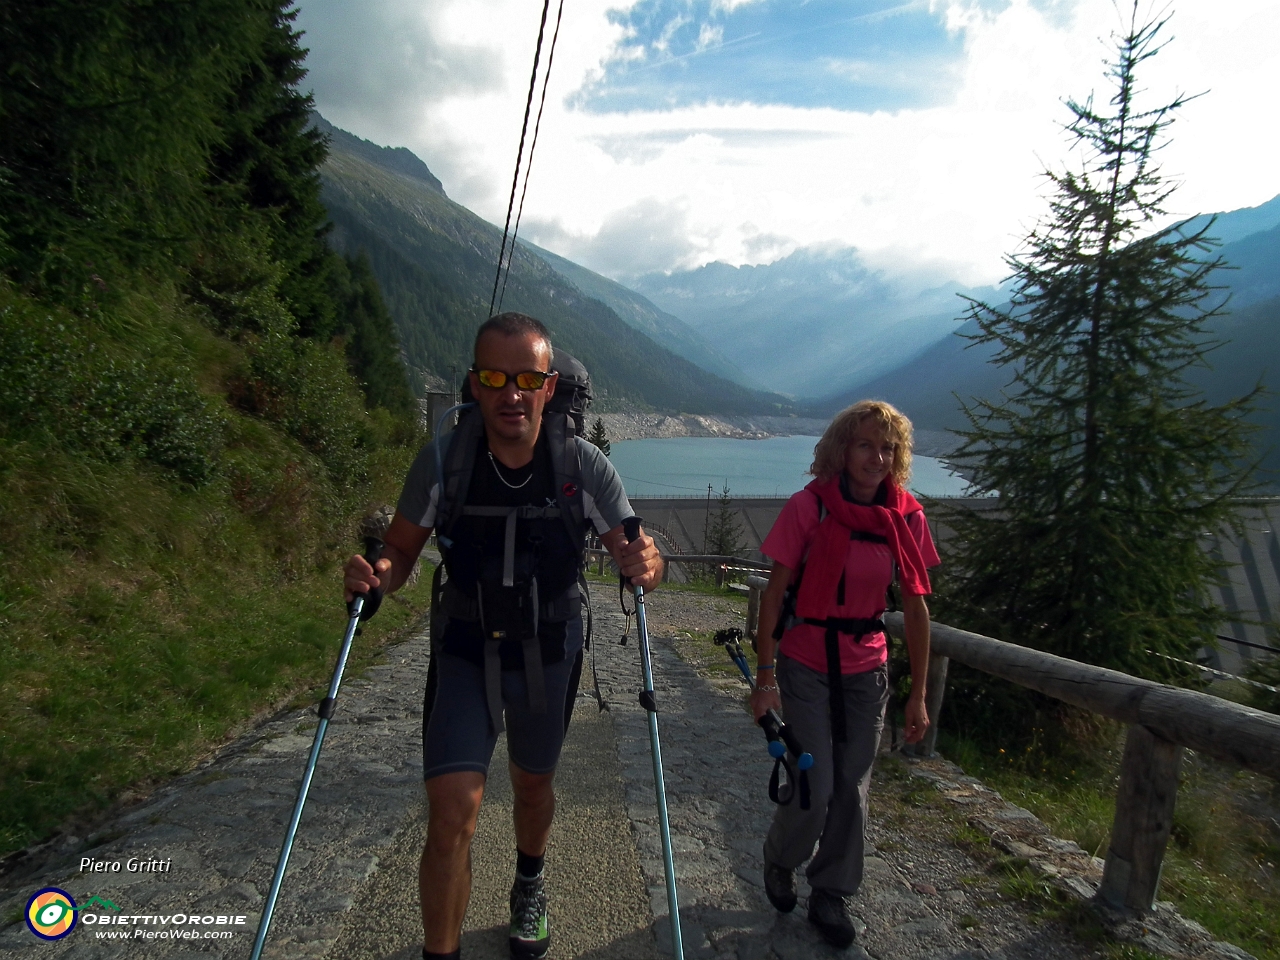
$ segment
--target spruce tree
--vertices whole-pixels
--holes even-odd
[[[1136,2],[1125,34],[1115,36],[1108,106],[1067,100],[1079,168],[1045,174],[1053,188],[1048,212],[1009,263],[1015,292],[1006,307],[971,301],[969,315],[981,330],[971,339],[997,348],[993,362],[1008,368],[1013,378],[999,400],[976,400],[965,407],[970,423],[957,459],[980,494],[999,494],[998,509],[961,509],[951,519],[957,534],[948,613],[972,629],[1076,659],[1158,679],[1183,675],[1171,658],[1188,662],[1213,637],[1220,615],[1207,590],[1220,570],[1203,546],[1202,536],[1232,522],[1232,498],[1249,486],[1247,414],[1257,392],[1213,407],[1185,381],[1189,369],[1208,364],[1215,344],[1207,327],[1225,308],[1212,275],[1223,263],[1213,252],[1212,221],[1195,229],[1187,222],[1159,227],[1175,185],[1162,176],[1154,157],[1185,97],[1145,110],[1137,105],[1136,70],[1159,51],[1164,20],[1139,21]]]
[[[610,445],[602,418],[597,417],[594,422],[587,439],[601,450],[606,457],[610,456],[611,450]]]
[[[306,78],[305,51],[294,25],[298,12],[290,0],[240,0],[246,6],[242,14],[258,21],[261,40],[229,95],[223,117],[223,136],[210,155],[209,175],[226,202],[267,215],[261,219],[270,235],[270,256],[284,267],[279,293],[298,322],[299,333],[322,340],[341,332],[344,322],[326,288],[334,271],[342,272],[336,256],[326,247],[325,238],[331,227],[321,197],[320,167],[327,155],[327,140],[311,123],[313,99],[299,87]]]
[[[739,556],[747,549],[744,542],[742,524],[734,508],[730,490],[726,482],[718,499],[718,510],[711,518],[707,540],[709,553],[719,556]]]
[[[362,251],[356,258],[340,258],[336,253],[328,253],[337,261],[331,271],[330,287],[342,325],[340,332],[343,336],[350,371],[360,383],[369,408],[381,407],[409,422],[416,422],[421,415],[407,376],[406,368],[401,358],[394,325],[366,256]]]

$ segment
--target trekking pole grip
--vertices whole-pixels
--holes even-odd
[[[797,759],[797,769],[804,771],[812,767],[814,760],[811,754],[805,751],[794,731],[784,723],[779,732],[789,751]]]
[[[638,516],[632,516],[622,520],[622,526],[628,542],[632,542],[638,538],[640,534],[640,527],[642,522],[642,518]]]
[[[623,530],[628,542],[633,542],[639,537],[642,518],[634,515],[623,520],[622,525]],[[621,573],[621,565],[619,562],[619,576],[620,588],[630,585],[627,577]]]
[[[384,592],[381,588],[372,588],[365,593],[357,595],[348,606],[349,616],[354,616],[358,614],[362,621],[369,619],[376,613],[379,608]],[[384,542],[378,537],[371,535],[364,536],[365,551],[363,557],[370,566],[376,570],[376,563],[381,557],[384,546]],[[356,606],[357,602],[360,606],[358,612]]]

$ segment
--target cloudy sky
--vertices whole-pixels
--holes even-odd
[[[1014,0],[566,0],[520,235],[612,277],[692,267],[717,259],[736,264],[768,262],[806,245],[850,244],[888,271],[942,273],[963,283],[989,283],[1005,275],[1001,260],[1044,210],[1043,169],[1070,163],[1063,98],[1108,95],[1104,61],[1126,0]],[[451,197],[499,225],[505,215],[542,4],[529,0],[302,0],[298,23],[311,50],[309,82],[321,113],[337,125],[378,143],[407,146],[425,160]],[[1257,206],[1280,192],[1276,95],[1280,88],[1280,4],[1273,0],[1181,0],[1169,6],[1168,46],[1140,72],[1147,105],[1206,91],[1182,110],[1161,161],[1180,182],[1174,214]],[[559,1],[553,0],[543,52],[543,68]]]

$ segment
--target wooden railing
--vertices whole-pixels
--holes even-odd
[[[910,749],[920,756],[934,755],[949,664],[951,660],[1129,725],[1121,766],[1114,822],[1098,896],[1111,904],[1146,913],[1153,907],[1173,819],[1183,748],[1189,748],[1280,781],[1280,716],[1254,710],[1207,694],[1160,684],[933,622],[926,699],[928,715],[934,720],[923,742]],[[747,631],[753,637],[758,625],[759,596],[768,581],[751,576]],[[887,632],[904,639],[902,613],[885,613]]]
[[[1280,780],[1280,716],[1257,711],[1204,693],[1168,686],[935,623],[932,627],[927,702],[929,717],[938,718],[942,709],[949,659],[1129,725],[1120,773],[1115,815],[1099,896],[1107,902],[1142,912],[1150,911],[1155,901],[1163,857],[1171,831],[1183,748],[1188,748]],[[885,614],[887,630],[896,637],[904,637],[902,613]],[[936,743],[936,722],[915,752],[931,756]]]

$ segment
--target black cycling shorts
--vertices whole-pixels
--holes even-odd
[[[490,721],[483,666],[452,654],[438,654],[424,700],[423,745],[424,781],[451,772],[476,771],[486,775],[497,738]],[[557,765],[576,695],[582,662],[582,626],[579,617],[569,619],[566,644],[570,651],[562,661],[543,665],[548,709],[536,714],[529,707],[524,669],[502,670],[502,691],[509,760],[520,769],[531,774],[553,773]]]

